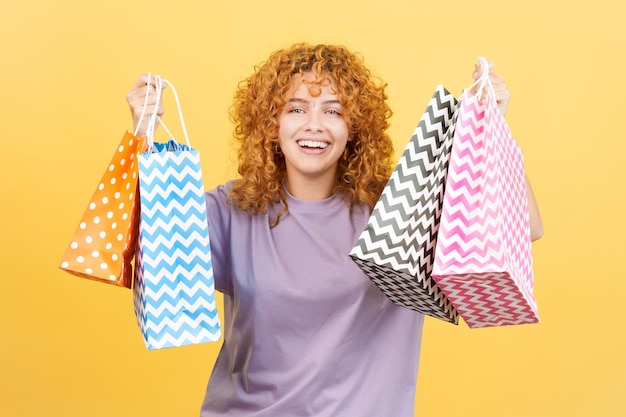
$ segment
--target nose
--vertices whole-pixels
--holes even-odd
[[[321,118],[317,111],[310,111],[308,114],[308,119],[307,117],[305,129],[308,132],[321,132],[323,129]]]

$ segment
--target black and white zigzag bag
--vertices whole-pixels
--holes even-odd
[[[457,116],[458,102],[443,86],[438,85],[431,99],[370,217],[368,224],[349,254],[355,262],[388,298],[396,304],[451,323],[458,324],[458,313],[431,277],[449,158]]]

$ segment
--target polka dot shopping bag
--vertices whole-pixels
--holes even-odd
[[[136,196],[138,181],[137,155],[144,147],[144,139],[137,139],[133,133],[127,131],[116,150],[79,223],[61,260],[59,268],[80,277],[130,288],[132,283],[132,265],[138,230],[139,205]]]

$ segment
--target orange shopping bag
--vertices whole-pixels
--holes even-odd
[[[130,263],[133,257],[138,231],[139,205],[136,196],[138,179],[137,154],[143,149],[144,139],[137,139],[133,133],[126,132],[86,209],[61,260],[59,268],[81,277],[130,288],[132,281],[132,267]]]

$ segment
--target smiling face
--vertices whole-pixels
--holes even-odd
[[[286,96],[286,103],[278,118],[278,141],[286,161],[286,185],[291,194],[301,199],[316,199],[330,197],[335,185],[338,160],[342,156],[349,138],[349,130],[343,115],[344,108],[339,101],[332,81],[328,78],[321,83],[313,72],[308,72],[293,79],[292,85]]]

